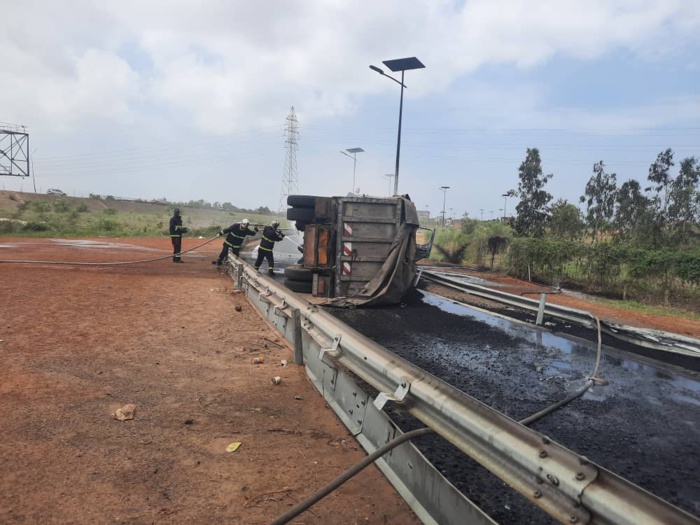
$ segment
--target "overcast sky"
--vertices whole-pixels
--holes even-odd
[[[518,185],[518,168],[527,147],[539,147],[545,172],[555,174],[547,188],[556,197],[577,203],[596,161],[603,160],[620,181],[645,178],[649,165],[661,150],[671,146],[678,158],[700,154],[700,1],[696,0],[275,0],[122,0],[115,2],[88,0],[0,0],[0,121],[28,126],[38,191],[56,187],[78,197],[94,193],[149,199],[228,201],[242,207],[279,206],[284,168],[284,126],[292,105],[299,119],[298,174],[301,194],[340,195],[352,190],[353,162],[339,151],[357,146],[367,150],[357,156],[356,186],[365,194],[388,195],[394,169],[400,86],[367,68],[389,59],[417,56],[427,68],[407,72],[399,189],[434,216],[443,209],[441,186],[447,186],[447,215],[490,218],[502,214],[504,192]],[[32,180],[1,176],[4,189],[33,191]],[[515,199],[508,200],[508,215],[514,211]]]

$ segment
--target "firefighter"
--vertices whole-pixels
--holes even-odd
[[[254,235],[259,231],[256,225],[252,231],[250,228],[248,219],[244,219],[239,223],[235,223],[229,227],[219,232],[219,236],[226,234],[222,250],[217,260],[211,262],[216,265],[218,270],[227,256],[229,249],[237,256],[239,256],[240,250],[244,241],[246,236],[250,236]]]
[[[182,238],[182,234],[187,233],[188,229],[182,225],[182,219],[179,208],[175,208],[173,212],[174,213],[169,222],[169,232],[173,248],[173,263],[182,263],[181,256]]]
[[[265,227],[263,231],[262,239],[259,246],[257,259],[255,265],[256,272],[259,269],[264,259],[267,259],[268,263],[268,274],[273,277],[274,273],[274,262],[273,249],[276,241],[280,241],[286,236],[279,229],[279,221],[273,220],[270,225]]]

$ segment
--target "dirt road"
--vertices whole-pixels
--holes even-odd
[[[0,523],[201,523],[266,524],[366,455],[319,396],[300,367],[280,364],[283,358],[292,363],[293,354],[241,295],[233,293],[231,279],[216,273],[209,261],[221,247],[216,241],[177,264],[167,261],[126,266],[72,266],[0,264],[0,421],[0,463],[3,473],[0,483]],[[375,467],[370,467],[293,523],[400,524],[419,522]],[[168,239],[93,239],[89,242],[0,238],[0,259],[67,261],[118,261],[154,258],[169,253]],[[129,403],[136,405],[135,419],[118,422],[114,411]],[[234,441],[242,444],[235,452],[225,452]],[[281,385],[272,386],[271,376],[282,376]],[[250,363],[257,356],[265,357],[264,365]],[[202,241],[186,240],[184,250]]]

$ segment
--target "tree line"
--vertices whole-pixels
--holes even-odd
[[[645,183],[630,179],[620,183],[616,174],[608,170],[603,160],[593,163],[592,172],[579,199],[580,207],[563,199],[555,199],[546,187],[554,174],[544,174],[539,149],[529,147],[518,171],[519,185],[506,194],[518,198],[514,220],[505,225],[500,221],[477,221],[465,215],[459,231],[440,231],[436,240],[436,258],[453,262],[468,261],[483,265],[496,265],[516,276],[620,298],[687,306],[700,310],[700,164],[694,156],[677,161],[671,148],[661,151],[649,167]]]

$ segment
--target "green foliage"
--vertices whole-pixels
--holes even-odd
[[[53,208],[55,212],[60,213],[66,213],[70,211],[71,209],[71,205],[69,201],[67,200],[61,199],[53,202]]]
[[[37,213],[46,213],[50,212],[52,207],[50,202],[36,200],[38,201],[31,201],[30,206],[31,210]]]
[[[581,238],[585,227],[579,208],[565,200],[560,199],[551,207],[550,233],[556,239],[569,240],[573,240]]]
[[[102,213],[105,215],[115,215],[117,214],[117,210],[113,208],[107,208],[102,211]]]
[[[451,228],[438,228],[435,237],[430,259],[440,262],[446,262],[454,264],[461,264],[464,258],[467,249],[469,245],[469,239],[459,230]]]
[[[25,225],[24,224],[23,230],[27,231],[38,232],[42,232],[50,230],[50,228],[47,224],[43,223],[35,222],[30,222]]]
[[[98,220],[95,225],[97,229],[107,232],[113,232],[119,228],[119,222],[111,219],[107,219],[103,218]]]
[[[592,238],[595,240],[600,232],[606,230],[614,216],[617,193],[616,173],[609,174],[605,172],[604,162],[602,160],[594,164],[593,169],[594,174],[589,180],[585,189],[585,195],[580,197],[580,202],[585,202],[587,206],[586,220],[592,234]]]
[[[549,203],[552,199],[552,195],[543,189],[552,175],[543,175],[539,150],[535,148],[528,148],[525,159],[519,167],[519,183],[517,191],[513,190],[509,192],[518,196],[520,200],[516,207],[517,215],[515,223],[515,231],[520,236],[528,236],[539,237],[543,236],[549,220]]]
[[[565,276],[564,269],[566,264],[577,257],[581,256],[585,249],[585,245],[581,242],[566,240],[558,240],[546,238],[515,238],[511,244],[509,254],[509,263],[514,273],[524,279],[530,276],[545,282],[560,283]]]
[[[471,235],[475,232],[479,225],[480,221],[469,218],[465,213],[465,217],[462,219],[461,226],[461,231],[466,235]]]

